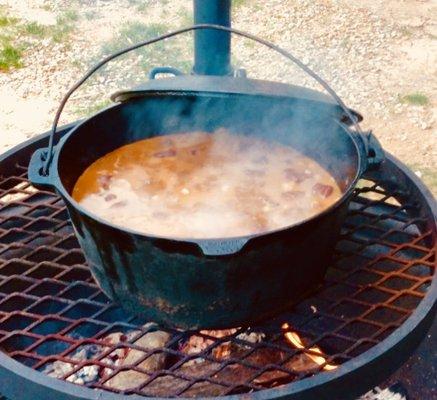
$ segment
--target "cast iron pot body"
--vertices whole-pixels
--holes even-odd
[[[104,292],[128,311],[154,321],[182,328],[221,328],[248,325],[279,312],[286,308],[320,283],[325,273],[346,212],[355,183],[368,164],[362,138],[338,122],[344,117],[341,109],[332,103],[308,98],[196,92],[158,92],[143,93],[106,109],[79,124],[57,144],[48,177],[42,177],[39,173],[43,148],[33,155],[29,168],[29,175],[34,184],[54,187],[64,200],[77,236],[93,275]],[[71,198],[71,193],[75,183],[83,171],[98,158],[123,145],[142,139],[160,135],[197,130],[212,132],[218,128],[226,128],[231,132],[275,141],[294,148],[317,161],[333,175],[344,192],[343,197],[323,213],[297,224],[277,231],[238,238],[182,240],[139,233],[110,223],[87,211]]]

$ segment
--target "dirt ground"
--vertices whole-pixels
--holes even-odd
[[[372,129],[385,148],[412,168],[437,194],[437,68],[437,0],[362,0],[353,2],[344,0],[245,0],[237,2],[233,10],[233,26],[268,39],[291,51],[328,81],[350,106],[364,115],[363,127]],[[0,39],[8,34],[12,43],[22,49],[22,67],[0,72],[0,153],[32,136],[48,130],[61,97],[91,64],[101,58],[106,49],[117,48],[138,38],[141,27],[146,27],[148,36],[187,25],[191,22],[192,7],[191,0],[159,1],[154,0],[0,0]],[[61,121],[68,122],[93,112],[106,103],[105,99],[118,88],[123,88],[146,79],[147,71],[139,55],[134,64],[144,68],[131,70],[133,63],[127,61],[99,75],[74,97]],[[308,78],[259,47],[240,40],[234,40],[234,65],[247,68],[249,76],[284,81],[316,87]],[[192,51],[185,49],[183,56],[189,59]],[[1,24],[1,16],[10,20]]]

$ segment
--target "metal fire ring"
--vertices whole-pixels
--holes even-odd
[[[420,211],[420,218],[426,221],[427,229],[431,231],[431,244],[434,248],[434,258],[429,258],[434,264],[434,273],[431,283],[422,300],[408,318],[399,327],[383,340],[368,350],[344,363],[335,371],[325,372],[278,387],[258,391],[250,394],[215,397],[215,399],[237,400],[242,397],[247,397],[262,400],[283,398],[300,400],[321,399],[331,400],[336,399],[353,399],[382,381],[402,365],[420,343],[433,321],[436,309],[437,292],[436,261],[435,257],[437,236],[437,205],[432,195],[419,179],[404,165],[392,156],[387,154],[387,159],[378,171],[373,172],[369,178],[377,183],[383,178],[386,185],[391,186],[391,190],[401,187],[408,189],[409,198]],[[36,399],[53,400],[120,400],[128,398],[132,400],[142,400],[148,397],[133,395],[126,396],[99,389],[90,389],[47,376],[14,360],[0,350],[0,395],[6,396],[12,400],[32,400]],[[0,157],[0,177],[6,178],[16,170],[18,164],[26,166],[33,151],[46,143],[49,134],[45,133],[10,150]],[[57,133],[59,138],[71,128],[75,124],[59,129]]]

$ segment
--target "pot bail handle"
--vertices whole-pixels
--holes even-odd
[[[137,49],[172,37],[187,32],[203,29],[209,29],[225,31],[250,39],[263,45],[275,51],[294,63],[319,83],[331,96],[343,110],[352,123],[357,133],[363,137],[363,133],[358,122],[358,119],[345,104],[328,83],[297,58],[287,51],[268,41],[246,32],[234,28],[211,24],[200,24],[189,27],[180,29],[136,44],[121,50],[108,56],[88,70],[85,74],[77,83],[72,86],[63,98],[58,108],[53,122],[47,151],[43,167],[41,172],[43,176],[48,176],[49,169],[53,156],[54,138],[60,117],[65,105],[73,93],[91,76],[104,65],[116,58],[129,52]],[[366,149],[366,155],[368,152],[368,146],[367,141],[364,141]]]

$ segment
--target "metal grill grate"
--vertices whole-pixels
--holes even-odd
[[[26,179],[27,169],[16,164],[16,174],[0,181],[0,349],[19,362],[50,375],[90,387],[120,393],[153,396],[208,396],[252,392],[298,380],[324,370],[333,369],[379,343],[405,321],[417,307],[431,283],[435,265],[434,239],[415,204],[396,200],[406,193],[386,192],[383,182],[362,180],[353,200],[325,282],[314,294],[283,315],[259,325],[220,332],[193,332],[179,331],[151,324],[128,315],[104,296],[92,279],[72,230],[63,202],[54,193],[34,189]],[[289,331],[297,332],[301,338],[301,344],[292,345],[284,335]]]

